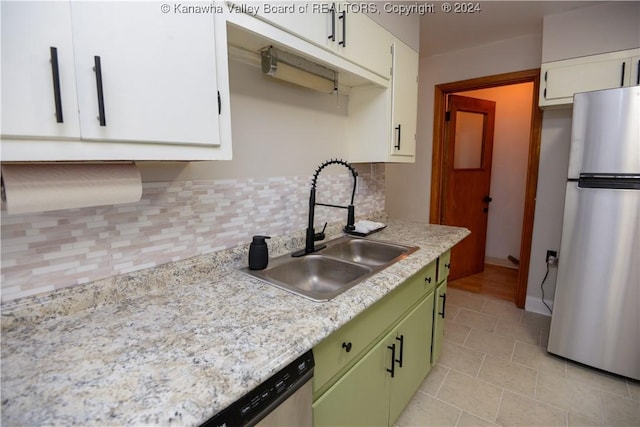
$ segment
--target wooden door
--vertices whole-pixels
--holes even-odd
[[[442,224],[459,226],[468,228],[472,233],[452,249],[450,281],[483,271],[485,252],[488,211],[490,199],[490,184],[495,112],[495,102],[453,95],[449,96],[449,109],[447,127],[445,168],[444,173]]]

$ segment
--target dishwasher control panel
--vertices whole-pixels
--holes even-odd
[[[311,350],[304,354],[248,393],[201,425],[211,427],[251,426],[257,423],[291,395],[300,387],[312,378],[315,364]]]

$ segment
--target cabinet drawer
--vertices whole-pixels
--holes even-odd
[[[438,266],[437,271],[437,283],[439,284],[445,280],[446,280],[449,274],[451,265],[451,251],[449,250],[443,254],[439,257],[437,262]]]
[[[339,373],[356,362],[361,355],[373,345],[376,339],[390,330],[401,316],[424,296],[433,290],[435,282],[436,263],[431,263],[409,279],[387,296],[367,309],[316,346],[313,351],[316,364],[314,372],[314,397],[318,397],[328,388]]]

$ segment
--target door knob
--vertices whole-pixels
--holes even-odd
[[[492,198],[488,195],[483,198],[483,202],[488,203],[492,202]]]

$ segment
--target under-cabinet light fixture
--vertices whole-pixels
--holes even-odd
[[[275,78],[324,93],[334,93],[337,89],[337,72],[335,71],[285,51],[269,46],[261,50],[262,66],[263,73]]]

